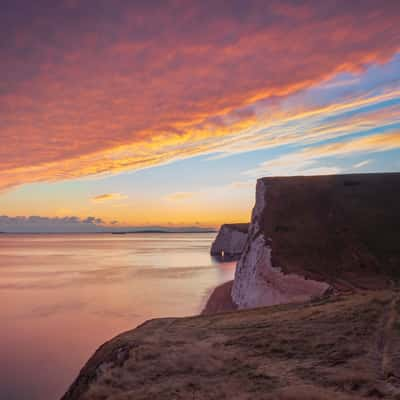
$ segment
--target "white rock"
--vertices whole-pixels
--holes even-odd
[[[265,239],[263,231],[263,216],[265,207],[268,206],[265,201],[266,187],[263,180],[258,180],[256,191],[256,202],[253,210],[251,223],[249,228],[248,239],[245,248],[236,268],[234,282],[231,293],[233,302],[241,309],[295,302],[300,302],[309,300],[314,297],[322,295],[330,286],[326,283],[313,280],[309,280],[297,274],[285,274],[278,268],[272,266],[271,257],[271,248]]]
[[[222,253],[233,256],[242,254],[247,240],[247,233],[241,231],[234,228],[234,225],[222,225],[222,226],[217,236],[212,245],[211,250],[211,255],[222,255]]]

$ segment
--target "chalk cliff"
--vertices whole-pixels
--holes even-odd
[[[254,208],[246,246],[237,266],[231,294],[233,303],[239,308],[248,308],[272,305],[285,303],[306,301],[323,295],[330,287],[328,283],[305,278],[304,276],[297,274],[284,274],[279,267],[272,265],[271,255],[272,251],[272,237],[265,237],[263,223],[267,205],[266,200],[267,183],[262,179],[257,182],[256,193],[256,202]]]
[[[216,256],[232,258],[239,258],[242,253],[245,246],[247,240],[249,224],[243,223],[241,224],[226,224],[222,225],[218,233],[216,238],[212,244],[211,249],[211,255]]]
[[[400,254],[398,250],[400,241],[400,174],[364,174],[358,175],[264,178],[257,181],[256,199],[246,245],[237,267],[231,294],[233,302],[240,308],[254,307],[305,300],[320,296],[329,290],[342,291],[357,288],[371,289],[384,288],[400,276]]]

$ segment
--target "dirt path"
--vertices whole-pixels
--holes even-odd
[[[400,298],[398,294],[394,294],[392,300],[388,304],[382,317],[381,327],[377,333],[377,351],[378,359],[379,377],[386,389],[386,391],[396,398],[400,395],[400,340],[399,313]]]
[[[388,306],[387,316],[385,317],[386,321],[383,327],[382,336],[382,346],[381,369],[382,378],[387,379],[391,377],[391,376],[395,376],[395,372],[393,369],[392,360],[393,356],[392,349],[394,340],[393,339],[394,333],[395,323],[397,319],[397,314],[396,305],[398,301],[398,296],[394,296]]]

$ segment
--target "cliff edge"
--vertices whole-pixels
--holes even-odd
[[[255,204],[246,245],[237,267],[231,294],[233,302],[240,308],[245,308],[308,300],[322,295],[328,291],[341,291],[359,289],[381,289],[389,286],[400,278],[400,173],[388,174],[370,174],[300,177],[261,178],[257,183]]]

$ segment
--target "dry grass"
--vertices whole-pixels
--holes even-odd
[[[361,399],[396,398],[397,386],[395,377],[391,376],[389,380],[382,375],[383,349],[390,360],[391,369],[395,375],[400,371],[395,362],[400,344],[392,339],[394,330],[387,323],[393,292],[377,292],[337,298],[332,300],[299,305],[289,305],[234,312],[225,314],[177,319],[164,319],[151,321],[138,328],[117,337],[98,350],[82,371],[79,377],[62,400],[142,400],[146,399],[169,400],[197,400],[216,399],[255,400],[290,400]]]
[[[317,387],[310,385],[300,385],[298,386],[294,386],[283,389],[273,394],[266,398],[266,400],[334,400],[356,400],[357,397],[348,395],[331,390]]]

